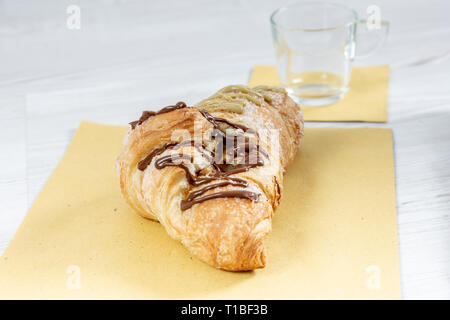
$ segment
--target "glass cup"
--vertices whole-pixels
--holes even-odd
[[[276,10],[271,16],[272,35],[276,52],[278,70],[282,84],[286,89],[291,97],[302,105],[311,106],[319,106],[328,105],[338,101],[343,98],[348,89],[351,75],[352,64],[356,54],[357,26],[364,24],[361,29],[370,27],[366,20],[359,21],[355,11],[345,6],[336,4],[316,2],[299,2]],[[370,50],[363,55],[368,56],[385,41],[388,23],[384,21],[374,21],[378,23],[372,29],[377,35],[375,45],[369,46]]]

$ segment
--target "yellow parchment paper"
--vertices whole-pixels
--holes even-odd
[[[388,94],[389,68],[388,64],[382,66],[354,67],[352,73],[349,90],[342,100],[332,105],[320,107],[311,107],[301,106],[304,113],[304,117],[306,121],[354,121],[377,122],[387,122],[387,116]],[[276,66],[270,66],[256,65],[252,72],[249,83],[250,87],[261,85],[280,85],[280,79]]]
[[[273,231],[267,240],[268,252],[267,268],[251,272],[234,273],[215,269],[194,258],[182,245],[170,238],[160,224],[140,217],[132,211],[122,199],[113,167],[115,158],[119,151],[126,128],[82,122],[68,150],[34,203],[21,226],[0,260],[0,298],[135,298],[168,299],[200,298],[237,299],[358,298],[400,298],[400,288],[392,142],[391,131],[384,129],[343,129],[307,128],[300,152],[286,175],[282,204],[274,216]]]

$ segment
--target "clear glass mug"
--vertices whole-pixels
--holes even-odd
[[[367,21],[358,19],[357,12],[343,5],[318,2],[299,2],[277,9],[271,16],[272,35],[276,52],[278,70],[282,84],[293,99],[303,105],[310,106],[320,106],[332,104],[343,98],[348,89],[351,75],[352,63],[356,56],[357,34],[359,39],[363,29],[370,30],[365,35],[371,34],[372,43],[363,55],[368,56],[385,41],[389,24],[385,21],[377,21],[373,28],[369,28]],[[357,33],[358,25],[362,27]],[[358,48],[358,58],[360,53]]]

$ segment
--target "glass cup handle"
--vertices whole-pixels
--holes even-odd
[[[389,22],[385,20],[380,21],[377,23],[370,22],[369,20],[359,20],[356,35],[356,50],[355,59],[363,59],[368,57],[372,55],[380,48],[381,48],[386,41],[389,29]]]

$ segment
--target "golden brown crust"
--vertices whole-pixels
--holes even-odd
[[[270,231],[273,212],[279,205],[282,192],[283,173],[292,161],[297,151],[302,133],[303,122],[299,106],[283,91],[266,88],[255,88],[267,98],[260,101],[246,100],[241,114],[226,110],[211,111],[212,115],[246,126],[257,131],[259,143],[268,154],[263,166],[255,167],[232,176],[248,181],[247,189],[260,195],[258,201],[240,198],[217,198],[199,203],[184,211],[180,210],[180,202],[191,192],[205,186],[193,186],[188,182],[185,171],[179,167],[166,167],[158,170],[154,165],[155,159],[142,171],[138,169],[138,163],[154,150],[171,141],[181,142],[186,139],[186,135],[194,136],[194,132],[209,133],[215,128],[195,107],[189,107],[158,115],[148,119],[127,134],[122,151],[116,162],[116,170],[119,177],[121,190],[125,199],[131,207],[144,217],[161,222],[170,236],[182,242],[184,246],[198,258],[215,267],[234,271],[251,270],[264,267],[266,262],[265,237]],[[229,185],[207,191],[204,195],[225,191],[241,189],[235,186]],[[195,148],[188,146],[181,151],[196,156]],[[278,144],[266,137],[266,132],[273,138],[278,131]],[[201,164],[194,170],[207,170],[207,166]],[[174,151],[166,150],[168,154]]]

